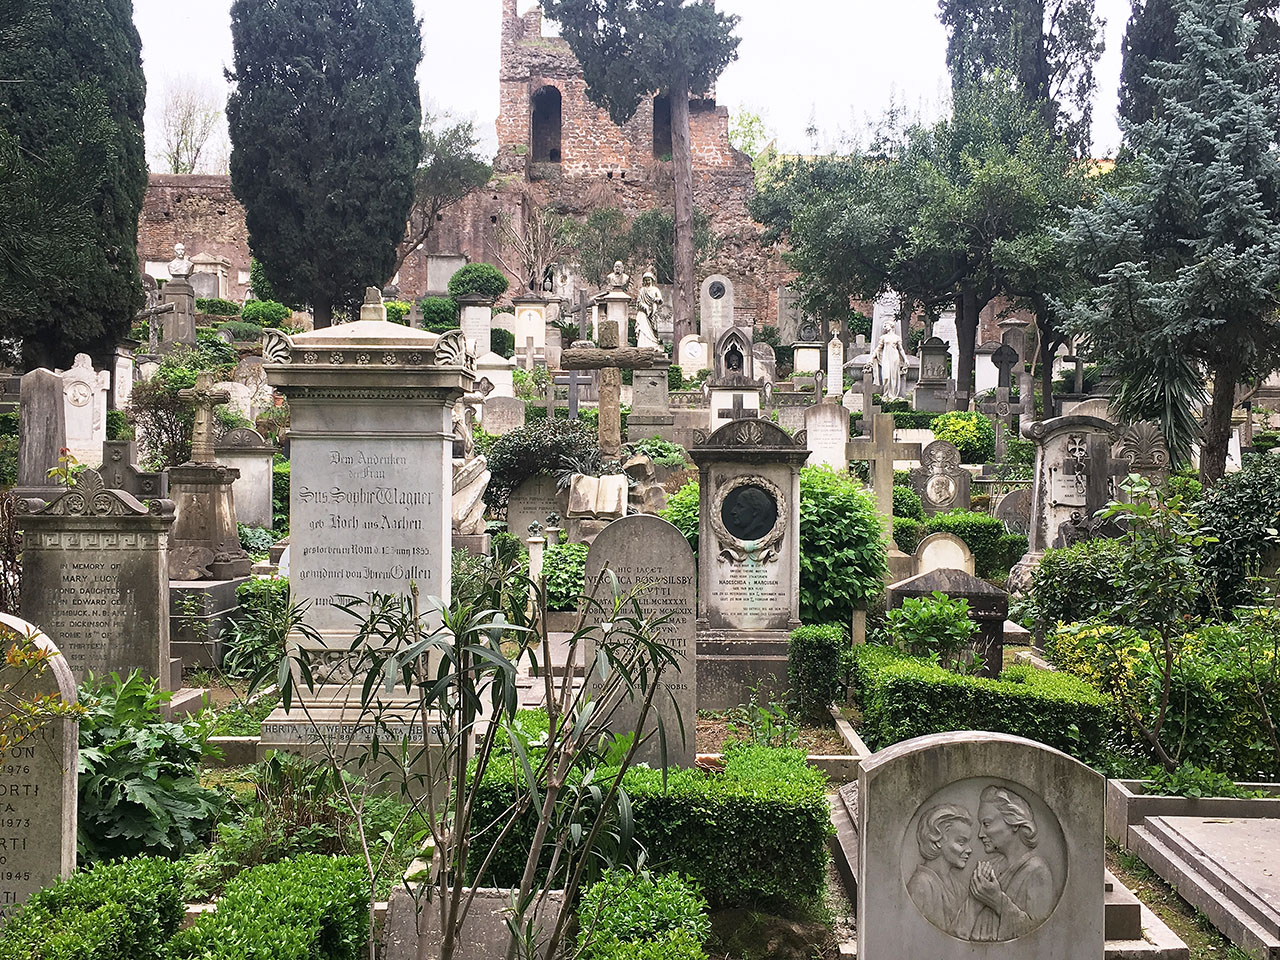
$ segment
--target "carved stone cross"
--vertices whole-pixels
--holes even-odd
[[[598,433],[601,456],[607,459],[615,459],[621,454],[621,370],[652,369],[664,356],[661,351],[645,348],[619,346],[619,332],[617,320],[601,319],[598,324],[598,346],[569,348],[562,353],[560,366],[567,371],[582,370],[600,370],[600,380]]]
[[[568,385],[568,409],[569,419],[577,420],[579,411],[579,387],[585,387],[591,383],[591,377],[575,369],[566,374],[556,375],[553,379],[554,385]]]
[[[735,393],[732,398],[732,407],[719,409],[717,413],[717,418],[734,420],[757,419],[760,414],[759,410],[744,408],[744,395]]]
[[[213,389],[213,379],[210,371],[199,371],[195,387],[180,390],[177,395],[184,400],[191,400],[195,407],[195,417],[192,436],[192,447],[191,462],[204,464],[216,462],[214,447],[213,408],[232,399],[230,393],[226,389],[217,390]]]
[[[846,446],[846,455],[848,460],[866,461],[870,464],[872,485],[886,538],[892,541],[892,521],[894,464],[895,460],[919,460],[922,446],[917,443],[901,443],[894,440],[894,415],[876,412],[869,417],[864,412],[864,423],[870,418],[870,435],[851,439]]]
[[[1007,344],[1002,344],[991,354],[991,360],[998,372],[998,386],[1007,389],[1011,388],[1011,370],[1019,363],[1020,359],[1018,352]]]

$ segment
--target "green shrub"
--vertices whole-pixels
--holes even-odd
[[[677,363],[672,363],[668,369],[668,391],[680,391],[684,389],[685,382],[683,376],[682,368]]]
[[[892,489],[893,503],[892,511],[895,518],[901,517],[921,521],[925,520],[925,513],[922,499],[911,487],[895,484]]]
[[[131,435],[131,430],[126,412],[121,410],[108,410],[106,416],[106,439],[111,441],[128,439]]]
[[[892,521],[893,527],[893,538],[900,551],[910,554],[915,552],[923,535],[925,524],[917,520],[904,517],[894,517]]]
[[[412,308],[412,304],[405,301],[394,300],[384,301],[384,308],[386,309],[387,321],[400,324],[407,324],[407,316],[410,312]]]
[[[527,423],[496,440],[488,458],[491,480],[485,496],[487,504],[494,510],[504,510],[510,493],[525,480],[539,472],[556,473],[566,459],[590,462],[600,457],[596,433],[582,421],[554,420],[542,419]]]
[[[908,410],[893,412],[894,423],[895,429],[931,429],[942,413]]]
[[[717,907],[774,904],[809,905],[819,897],[826,879],[827,837],[831,830],[825,775],[806,765],[803,751],[752,745],[733,748],[726,753],[724,769],[716,774],[687,768],[664,771],[638,767],[629,769],[622,780],[632,803],[635,839],[650,868],[682,873],[699,884],[710,902]],[[486,825],[505,813],[514,799],[513,782],[520,765],[509,755],[491,759],[478,794],[474,823]],[[495,856],[484,884],[513,885],[519,880],[537,821],[529,814],[517,822]]]
[[[1241,471],[1225,475],[1192,509],[1201,522],[1200,533],[1216,539],[1199,548],[1198,561],[1207,578],[1216,586],[1217,601],[1225,610],[1249,602],[1250,591],[1249,576],[1275,556],[1278,546],[1275,532],[1280,526],[1280,457],[1268,455],[1247,456]]]
[[[222,808],[221,797],[199,783],[199,766],[206,747],[209,726],[205,719],[190,719],[181,723],[164,721],[160,706],[170,695],[134,671],[123,679],[113,673],[110,678],[87,682],[81,689],[81,702],[87,707],[79,728],[80,753],[78,843],[81,858],[91,862],[144,854],[180,855],[208,836]]]
[[[10,488],[17,484],[18,477],[18,462],[20,447],[20,439],[15,436],[0,436],[0,487]]]
[[[685,947],[685,941],[700,951],[710,932],[706,901],[695,884],[676,874],[654,877],[647,873],[634,874],[621,870],[610,870],[584,892],[578,907],[579,934],[578,943],[582,960],[636,956],[625,949],[660,944],[666,945],[668,951],[656,955],[664,957],[698,956]]]
[[[673,930],[647,941],[636,941],[626,942],[614,941],[594,947],[590,957],[594,960],[707,960],[707,955],[702,945],[690,934],[683,930]]]
[[[849,641],[845,628],[838,624],[804,625],[791,632],[788,645],[788,681],[798,713],[807,720],[826,720],[829,705],[843,700],[847,679]]]
[[[292,317],[292,311],[285,304],[270,300],[260,300],[247,300],[241,312],[241,318],[242,322],[254,324],[261,327],[279,328],[285,325]]]
[[[588,545],[580,543],[568,543],[548,546],[545,551],[543,571],[546,585],[548,611],[572,611],[577,609],[578,598],[583,592]]]
[[[853,610],[864,604],[867,597],[882,586],[887,560],[886,546],[873,498],[847,474],[815,466],[802,468],[800,476],[800,620],[805,623],[850,622]]]
[[[204,915],[194,926],[175,937],[171,947],[172,960],[216,960],[251,957],[255,960],[359,960],[367,950],[369,931],[368,894],[362,861],[355,857],[328,857],[308,854],[286,861],[252,868],[235,877],[227,885],[216,912]]]
[[[254,678],[279,662],[284,652],[285,614],[289,600],[288,579],[281,577],[253,577],[236,588],[238,611],[232,622],[231,628],[223,637],[226,648],[222,668],[230,676],[240,678]]]
[[[1266,453],[1280,445],[1280,431],[1274,430],[1261,430],[1254,433],[1253,440],[1253,448],[1260,453]]]
[[[230,317],[240,316],[241,308],[237,303],[222,298],[201,298],[197,297],[195,303],[197,312],[211,316]]]
[[[1010,435],[1006,437],[1006,446],[1004,464],[1008,465],[1033,466],[1035,455],[1035,442]]]
[[[420,309],[423,316],[424,329],[433,332],[442,333],[459,328],[459,309],[456,301],[448,297],[428,297],[420,301]]]
[[[17,411],[0,414],[0,437],[18,437],[20,429],[20,415]]]
[[[976,574],[980,577],[991,577],[1006,574],[1026,549],[1026,539],[1006,540],[1006,530],[1003,523],[991,515],[970,511],[953,511],[934,515],[926,522],[927,533],[942,532],[952,533],[964,541],[974,556]],[[1021,549],[1016,549],[1016,543],[1021,543]]]
[[[906,597],[900,606],[887,612],[886,617],[887,630],[894,644],[911,655],[932,660],[948,667],[958,666],[962,654],[971,644],[978,629],[978,624],[969,618],[969,604],[965,598],[952,599],[937,590],[929,597]]]
[[[495,300],[508,290],[508,280],[504,273],[496,267],[486,263],[471,263],[465,265],[453,274],[447,285],[449,295],[455,299],[470,294],[480,294]]]
[[[197,346],[196,351],[199,357],[196,369],[230,368],[238,362],[239,356],[237,352],[226,339],[214,330],[199,330],[197,334]]]
[[[287,536],[289,528],[290,496],[290,461],[278,456],[273,464],[272,475],[272,492],[273,530],[278,537]]]
[[[515,353],[515,343],[514,332],[496,327],[491,329],[490,340],[490,351],[509,360]]]
[[[644,454],[652,459],[656,465],[671,468],[677,468],[689,466],[683,446],[667,441],[658,436],[639,440],[632,444],[635,452]]]
[[[219,323],[217,329],[228,332],[236,341],[256,341],[261,339],[264,328],[255,323],[250,323],[236,320]]]
[[[273,531],[259,527],[237,524],[238,535],[242,548],[256,559],[260,560],[266,557],[277,539]]]
[[[921,735],[958,730],[981,730],[1018,735],[1044,743],[1089,762],[1100,756],[1113,717],[1109,700],[1082,680],[1063,673],[1044,671],[1021,665],[1006,667],[999,679],[965,676],[890,648],[875,646],[854,647],[851,688],[864,716],[863,737],[874,750]]]
[[[696,556],[698,545],[700,512],[700,488],[697,480],[689,480],[675,493],[668,497],[667,507],[661,511],[661,516],[676,526],[689,542]]]
[[[184,919],[179,865],[165,859],[144,857],[114,863],[93,865],[34,894],[5,924],[0,943],[0,960],[128,960],[167,956],[167,945]]]
[[[1123,581],[1115,575],[1126,560],[1128,552],[1123,541],[1098,538],[1060,549],[1051,549],[1045,552],[1032,574],[1029,609],[1037,636],[1043,637],[1059,623],[1070,623],[1108,616],[1125,594]]]
[[[985,463],[994,457],[995,441],[994,428],[990,420],[981,412],[953,411],[939,415],[933,422],[931,428],[936,439],[948,440],[958,448],[964,463]]]

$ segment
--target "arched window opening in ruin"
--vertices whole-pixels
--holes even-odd
[[[553,86],[545,86],[538,90],[532,98],[532,120],[531,149],[533,161],[559,163],[561,159],[562,113],[562,99],[560,91]]]
[[[653,108],[653,155],[655,159],[669,159],[673,152],[671,126],[671,110],[669,98],[664,94],[654,97]]]

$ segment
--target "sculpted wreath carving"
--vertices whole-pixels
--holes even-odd
[[[769,563],[778,559],[778,548],[784,536],[788,519],[788,504],[783,492],[777,485],[762,477],[739,476],[723,484],[715,494],[709,519],[719,547],[718,558],[721,562],[740,564],[747,561],[754,563]]]

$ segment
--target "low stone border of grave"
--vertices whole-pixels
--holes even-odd
[[[206,754],[202,759],[203,765],[209,768],[222,768],[255,764],[257,760],[257,754],[260,736],[215,736],[208,739],[208,744],[221,750],[223,756],[219,757]],[[264,698],[275,696],[278,688],[276,684],[272,684],[254,694],[248,701],[249,706],[255,704]]]
[[[847,783],[857,780],[861,762],[872,753],[853,727],[840,713],[839,709],[832,704],[829,712],[838,733],[848,748],[848,753],[835,755],[810,754],[805,758],[808,765],[820,770],[834,783]],[[723,765],[723,753],[699,753],[696,757],[696,765],[704,769],[717,770]]]
[[[1129,844],[1129,828],[1151,817],[1186,817],[1243,819],[1256,818],[1280,818],[1280,783],[1260,783],[1242,782],[1237,784],[1241,789],[1252,792],[1265,792],[1271,796],[1259,798],[1186,797],[1174,795],[1149,794],[1145,792],[1148,781],[1110,779],[1107,783],[1105,820],[1107,837],[1128,850]]]
[[[545,618],[547,633],[573,633],[577,626],[579,614],[575,611],[547,611]]]

